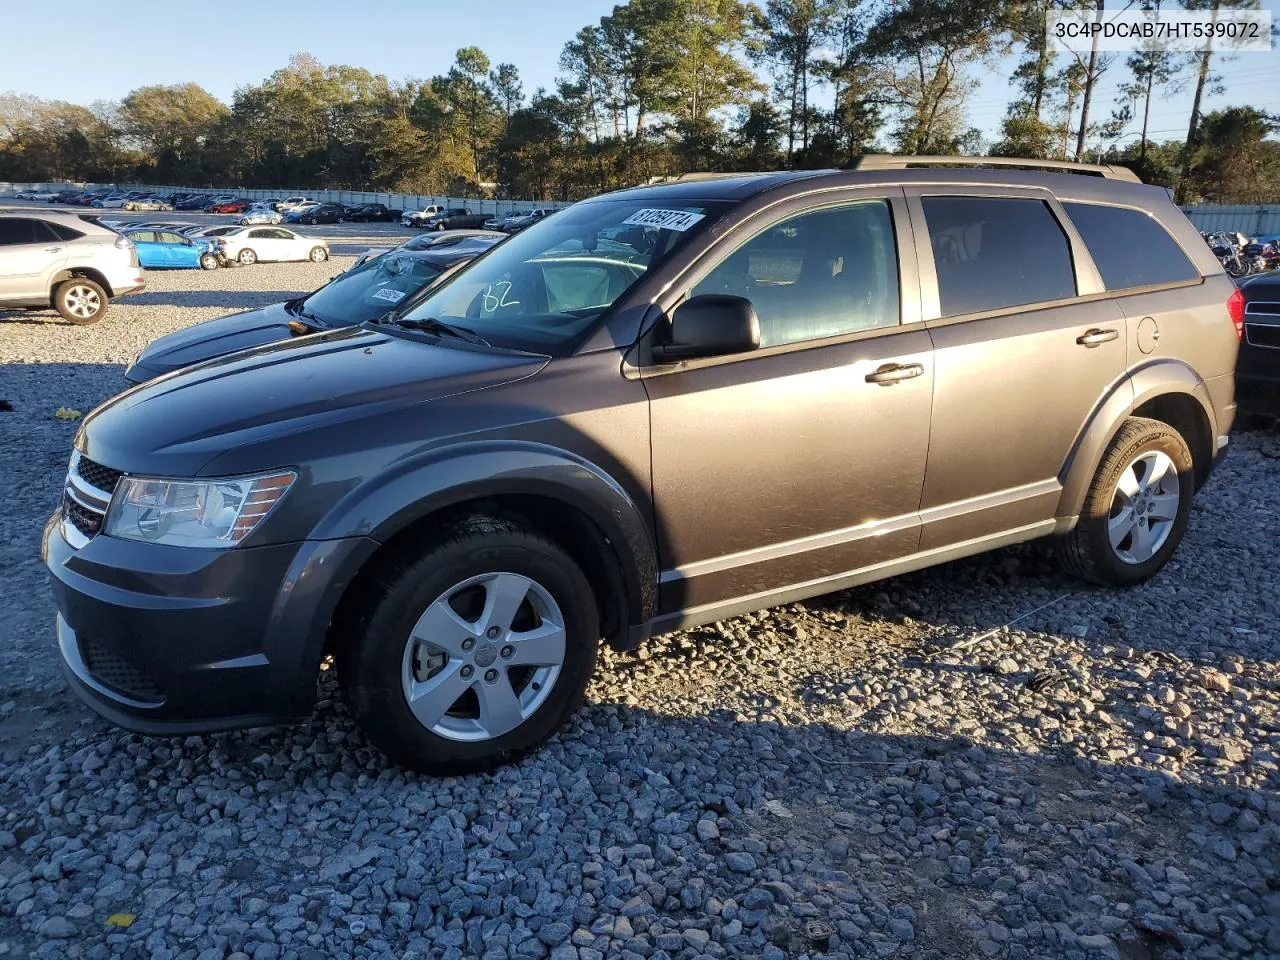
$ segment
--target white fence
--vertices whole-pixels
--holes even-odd
[[[296,188],[260,189],[196,188],[167,185],[146,185],[8,183],[0,182],[0,196],[26,190],[64,190],[73,188],[110,189],[122,188],[168,193],[198,190],[208,193],[226,193],[250,199],[261,199],[303,196],[322,202],[336,202],[352,205],[363,203],[381,203],[393,210],[416,210],[431,204],[440,204],[450,208],[468,208],[477,214],[501,215],[541,208],[561,208],[567,203],[529,200],[497,200],[442,196],[337,190],[311,190]],[[1203,232],[1238,231],[1249,236],[1264,236],[1280,232],[1280,205],[1214,205],[1202,204],[1181,207],[1195,226]]]
[[[229,194],[253,200],[299,196],[322,202],[336,202],[351,205],[380,202],[392,210],[417,210],[432,204],[439,204],[451,208],[466,208],[477,214],[502,215],[542,208],[560,208],[568,204],[528,200],[497,200],[442,196],[339,190],[311,190],[300,188],[256,189],[214,188],[198,188],[167,185],[135,184],[0,183],[0,196],[21,191],[56,191],[72,189],[124,189],[163,193],[188,192],[197,191],[212,194]]]
[[[1265,236],[1280,233],[1280,205],[1215,205],[1202,204],[1181,207],[1196,227],[1203,232],[1238,231],[1250,237]]]

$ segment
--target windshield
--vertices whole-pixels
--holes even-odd
[[[720,215],[730,205],[723,202],[676,202],[609,200],[579,204],[540,221],[494,248],[490,253],[461,271],[404,316],[411,320],[432,319],[468,328],[494,345],[555,354],[566,352],[577,338],[648,271]]]
[[[393,309],[407,297],[417,292],[441,272],[441,267],[417,257],[399,255],[393,252],[368,261],[342,275],[301,302],[303,312],[327,326],[349,326],[378,318]]]

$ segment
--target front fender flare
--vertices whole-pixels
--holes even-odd
[[[625,590],[627,620],[632,624],[648,621],[656,612],[657,556],[649,514],[605,468],[567,451],[539,443],[505,440],[454,445],[401,461],[391,470],[368,479],[343,497],[317,526],[310,539],[365,537],[383,543],[415,521],[466,501],[506,495],[536,496],[554,500],[579,510],[597,526],[612,548]]]
[[[1058,477],[1063,487],[1056,516],[1075,519],[1080,515],[1091,483],[1107,447],[1126,419],[1145,403],[1157,397],[1172,394],[1187,394],[1197,401],[1208,420],[1212,436],[1216,436],[1217,425],[1212,402],[1203,380],[1189,365],[1175,359],[1161,359],[1131,371],[1098,404],[1085,428],[1078,437]]]

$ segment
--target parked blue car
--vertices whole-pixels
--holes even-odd
[[[123,233],[135,246],[141,266],[148,269],[166,269],[199,268],[209,270],[217,269],[221,261],[210,242],[200,239],[194,240],[172,231],[141,229]]]

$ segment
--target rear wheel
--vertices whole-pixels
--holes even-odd
[[[251,265],[257,262],[256,252],[248,248],[241,250],[237,257],[238,262],[244,265]]]
[[[108,298],[103,288],[94,281],[81,277],[76,277],[63,282],[54,291],[53,304],[58,313],[65,319],[74,324],[87,325],[95,323],[106,314]]]
[[[426,773],[456,773],[480,770],[518,759],[552,735],[578,707],[595,664],[599,629],[594,596],[581,570],[557,545],[535,532],[506,521],[475,517],[429,541],[421,555],[380,576],[347,645],[339,652],[338,667],[345,697],[363,731],[395,762]]]
[[[436,223],[435,229],[438,231],[443,231],[446,229],[446,225],[443,221]]]
[[[312,262],[323,262],[327,260],[329,255],[327,250],[323,247],[317,246],[310,251],[309,258]]]
[[[1123,424],[1104,455],[1096,473],[1076,528],[1060,543],[1060,556],[1067,570],[1093,583],[1108,585],[1133,585],[1153,577],[1172,556],[1186,529],[1195,485],[1192,455],[1183,437],[1172,427],[1160,421],[1132,417]]]

